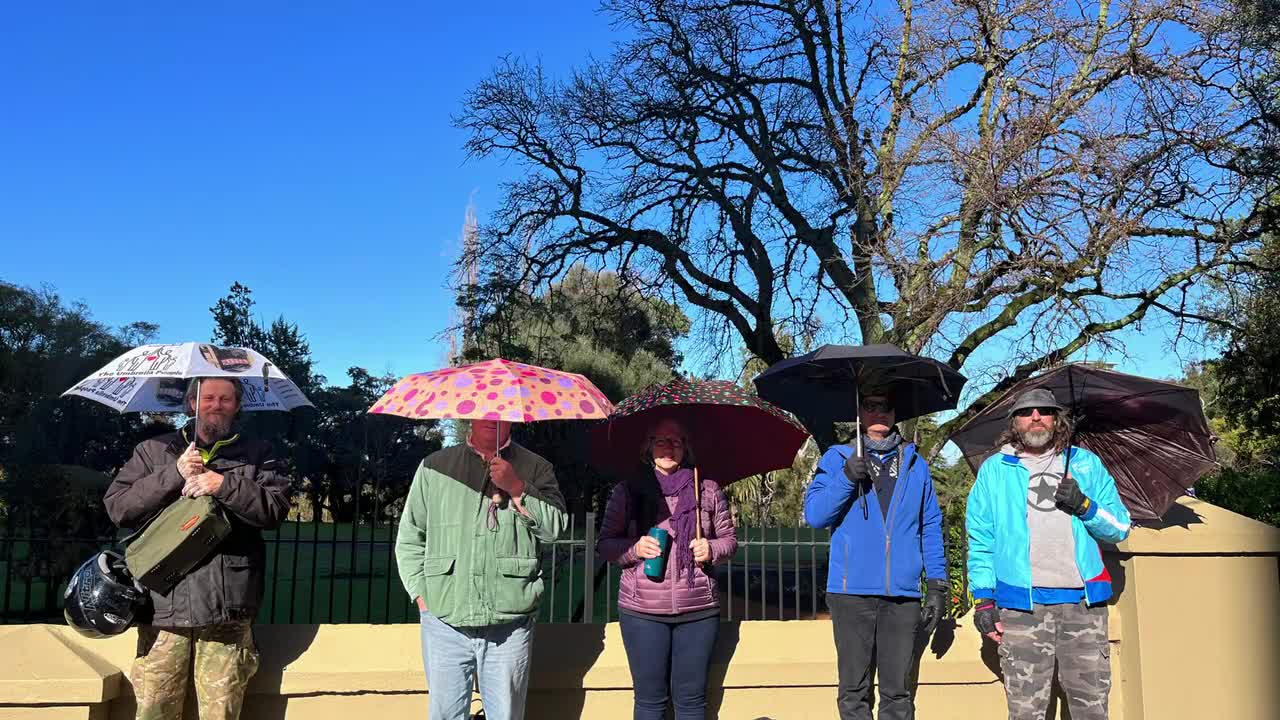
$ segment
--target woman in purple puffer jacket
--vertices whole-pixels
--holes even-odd
[[[635,720],[662,720],[670,697],[678,720],[705,720],[708,667],[720,624],[717,580],[709,572],[710,566],[730,559],[737,550],[736,534],[727,499],[717,483],[700,477],[701,498],[695,496],[692,452],[685,429],[674,420],[663,420],[651,428],[642,455],[648,468],[614,488],[606,509],[598,549],[603,558],[623,568],[618,604],[623,638],[633,680]],[[647,534],[653,526],[670,532],[669,554],[663,576],[655,580],[644,573],[644,560],[662,555],[659,542]],[[696,526],[701,523],[702,537],[697,539]]]

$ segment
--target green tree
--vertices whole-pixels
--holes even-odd
[[[315,373],[310,346],[296,324],[290,323],[282,316],[265,326],[255,319],[253,311],[255,305],[250,288],[235,281],[227,294],[210,309],[215,323],[212,342],[222,345],[252,348],[265,356],[306,393],[322,386],[326,380],[324,376]]]
[[[962,457],[951,463],[940,455],[930,462],[930,470],[943,516],[943,529],[948,571],[954,605],[954,616],[967,612],[971,602],[968,590],[967,572],[967,539],[965,518],[968,493],[976,477]]]
[[[741,479],[725,488],[725,492],[731,503],[739,526],[760,527],[796,527],[804,521],[804,497],[821,455],[816,443],[808,441],[801,448],[792,467]]]
[[[1280,471],[1274,468],[1258,467],[1241,470],[1231,467],[1226,467],[1201,480],[1196,486],[1197,496],[1206,501],[1240,514],[1269,524],[1280,528]]]
[[[1196,487],[1200,498],[1255,519],[1280,527],[1280,374],[1280,352],[1274,339],[1280,335],[1280,234],[1269,234],[1256,257],[1257,269],[1249,273],[1244,284],[1248,292],[1225,296],[1226,302],[1216,312],[1231,319],[1232,329],[1222,334],[1227,346],[1222,357],[1188,370],[1186,381],[1200,390],[1213,431],[1219,436],[1219,458],[1225,467],[1201,480]]]
[[[210,309],[214,320],[213,341],[219,344],[250,347],[261,353],[299,386],[315,406],[286,413],[248,413],[240,422],[251,431],[273,439],[291,467],[295,494],[295,516],[346,522],[364,519],[392,520],[408,488],[416,465],[431,451],[441,446],[435,422],[420,423],[396,417],[370,417],[366,412],[397,380],[392,376],[375,376],[359,366],[348,369],[349,384],[345,386],[326,385],[326,377],[317,373],[309,344],[297,325],[280,316],[267,327],[256,321],[252,290],[238,282]]]
[[[1280,467],[1280,369],[1280,344],[1275,343],[1280,334],[1280,235],[1271,235],[1257,258],[1258,270],[1249,274],[1248,292],[1231,305],[1230,312],[1237,320],[1236,328],[1226,333],[1227,348],[1221,358],[1209,363],[1216,385],[1217,415],[1222,418],[1237,464],[1246,465],[1259,464]]]
[[[362,367],[348,368],[349,385],[345,386],[326,386],[310,396],[317,409],[301,429],[302,441],[298,453],[298,477],[307,515],[313,519],[328,518],[335,521],[369,520],[389,522],[397,518],[417,466],[425,456],[442,446],[436,422],[419,422],[391,416],[370,416],[367,411],[398,380],[393,375],[374,376]]]
[[[755,527],[786,527],[799,525],[803,519],[804,496],[822,453],[818,445],[810,440],[801,448],[791,468],[740,479],[725,489],[740,524]],[[738,384],[754,393],[753,378],[768,367],[767,363],[744,351],[741,355],[742,370],[738,375]],[[794,341],[790,336],[780,338],[780,344],[788,352],[792,351]]]
[[[157,327],[141,321],[116,330],[93,320],[88,309],[80,303],[65,303],[51,288],[33,289],[0,282],[0,514],[6,534],[30,534],[40,538],[24,563],[15,563],[13,570],[20,576],[57,576],[71,571],[85,550],[76,539],[101,537],[114,531],[101,504],[108,477],[126,461],[136,443],[167,428],[149,423],[137,414],[123,415],[90,400],[60,397],[61,393],[135,344],[150,340]]]

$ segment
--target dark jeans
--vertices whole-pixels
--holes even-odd
[[[675,624],[653,621],[623,613],[620,617],[621,630],[632,677],[634,690],[634,720],[663,720],[669,697],[673,702],[676,720],[704,720],[706,711],[706,692],[709,663],[719,630],[720,618],[716,616],[690,622]]]
[[[910,684],[921,605],[919,599],[827,593],[826,599],[831,613],[838,659],[839,690],[837,704],[841,720],[873,720],[871,686],[873,671],[876,676],[880,700],[878,720],[913,720],[914,708]]]

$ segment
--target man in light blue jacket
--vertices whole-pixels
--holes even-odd
[[[911,720],[915,715],[910,680],[918,640],[927,640],[945,612],[949,597],[941,513],[927,462],[895,429],[896,411],[892,396],[886,389],[865,389],[859,407],[865,453],[860,457],[850,445],[834,445],[826,451],[805,496],[805,519],[812,527],[833,528],[826,598],[831,614],[837,654],[839,684],[837,706],[841,720],[872,720],[872,681],[874,673],[880,697],[879,720]],[[921,576],[925,576],[927,590],[921,603]]]
[[[1050,697],[1055,666],[1073,720],[1105,720],[1108,716],[1108,695],[1111,685],[1106,602],[1112,595],[1111,578],[1103,563],[1099,542],[1117,543],[1129,535],[1130,517],[1117,492],[1115,481],[1096,455],[1084,449],[1070,446],[1072,422],[1050,391],[1036,388],[1021,395],[1010,410],[1010,426],[998,442],[999,451],[982,465],[968,500],[969,580],[976,603],[974,622],[978,630],[998,644],[1010,720],[1043,720]]]

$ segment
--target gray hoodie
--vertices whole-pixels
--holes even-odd
[[[1064,453],[1048,453],[1036,455],[1018,451],[1008,444],[1002,448],[1003,453],[1017,456],[1029,472],[1027,518],[1030,540],[1032,586],[1040,588],[1083,588],[1084,583],[1075,562],[1075,542],[1072,530],[1073,516],[1055,507],[1054,495],[1065,471]]]

